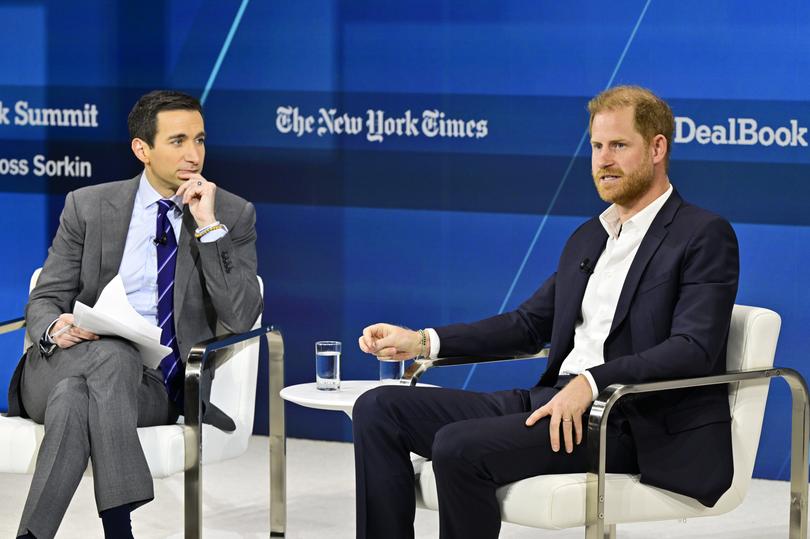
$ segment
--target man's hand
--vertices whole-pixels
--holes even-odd
[[[186,180],[177,190],[176,194],[182,197],[182,203],[188,205],[189,209],[197,224],[198,228],[210,225],[216,221],[215,212],[215,201],[216,185],[212,182],[208,181],[201,175],[197,173],[187,172],[177,172],[177,176]]]
[[[51,339],[59,348],[63,349],[68,348],[83,341],[92,340],[98,340],[100,336],[73,325],[75,324],[74,315],[69,313],[63,313],[53,325],[50,332]]]
[[[405,360],[414,357],[422,352],[421,337],[418,332],[390,324],[380,323],[366,327],[363,331],[363,335],[359,339],[359,345],[362,351],[376,356],[382,360]],[[426,342],[425,350],[429,350],[429,336],[425,334]]]
[[[530,427],[543,417],[550,416],[549,431],[552,451],[557,452],[560,448],[560,425],[562,427],[566,453],[572,453],[574,448],[574,433],[577,446],[581,443],[583,434],[582,418],[585,411],[591,404],[593,399],[592,389],[585,375],[578,375],[573,379],[556,395],[547,403],[533,412],[526,421],[526,426]]]

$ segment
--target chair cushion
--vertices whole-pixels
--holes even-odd
[[[29,419],[0,415],[0,473],[14,473],[29,474],[33,473],[40,444],[44,435],[44,427]],[[179,424],[139,428],[138,433],[152,477],[160,478],[169,476],[185,470],[183,424]],[[203,463],[215,462],[240,456],[246,449],[248,439],[235,433],[226,433],[208,425],[203,425]]]
[[[502,519],[507,522],[545,529],[561,529],[585,525],[586,473],[539,476],[527,479],[499,488],[496,493],[501,506]],[[693,499],[640,483],[637,476],[622,474],[606,474],[606,519],[607,523],[650,521],[715,515],[729,511],[741,502],[743,497],[734,486],[724,494],[714,508],[707,508]],[[425,508],[439,510],[431,462],[418,456],[412,459],[416,476],[417,506]]]
[[[19,417],[8,417],[0,414],[0,473],[13,473],[28,474],[33,473],[37,453],[44,434],[44,427],[30,420]]]
[[[179,424],[141,428],[137,429],[140,441],[152,476],[158,478],[167,477],[185,469],[184,457],[185,453],[184,446],[183,426]]]
[[[212,390],[211,400],[235,419],[236,432],[226,433],[207,425],[203,425],[203,463],[215,462],[239,456],[246,451],[253,426],[259,343],[255,342],[245,345],[238,345],[238,353],[218,371]],[[44,427],[29,419],[0,415],[0,473],[33,473],[38,450],[44,435]],[[183,425],[181,416],[179,424],[139,428],[138,433],[152,476],[160,479],[185,470]]]

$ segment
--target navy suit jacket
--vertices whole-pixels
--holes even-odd
[[[614,383],[638,383],[675,378],[717,374],[725,371],[726,342],[738,283],[739,266],[737,238],[727,220],[684,202],[674,190],[644,237],[625,280],[608,337],[604,345],[604,364],[589,369],[600,391]],[[642,482],[691,496],[711,507],[730,486],[733,474],[728,391],[725,385],[623,397],[617,410],[627,419],[635,441]],[[477,355],[504,357],[534,353],[550,342],[548,367],[535,387],[555,385],[561,364],[573,347],[574,333],[590,272],[580,267],[585,259],[594,265],[606,245],[607,234],[597,217],[577,228],[565,246],[556,271],[531,297],[514,311],[469,324],[456,324],[438,328],[442,356]]]

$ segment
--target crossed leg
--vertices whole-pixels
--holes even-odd
[[[95,495],[98,512],[126,504],[134,508],[151,500],[154,496],[151,477],[137,434],[137,426],[172,423],[177,417],[166,395],[159,373],[144,369],[137,349],[128,342],[113,338],[104,338],[98,341],[86,342],[58,351],[49,358],[43,358],[35,346],[29,350],[22,379],[22,398],[26,411],[31,418],[45,425],[45,432],[18,532],[20,536],[29,531],[40,539],[54,536],[90,458],[93,469]]]

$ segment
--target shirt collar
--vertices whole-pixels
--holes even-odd
[[[636,230],[644,234],[648,230],[654,219],[673,191],[673,187],[671,183],[666,191],[647,206],[632,217],[622,224],[620,220],[618,207],[614,204],[607,208],[599,217],[602,224],[609,236],[615,240],[619,237],[619,233],[626,228]]]
[[[159,194],[149,182],[144,171],[141,176],[140,179],[137,196],[140,202],[141,207],[145,209],[163,199],[165,198]],[[176,195],[168,199],[175,203],[175,212],[179,211],[182,207],[182,197]]]

